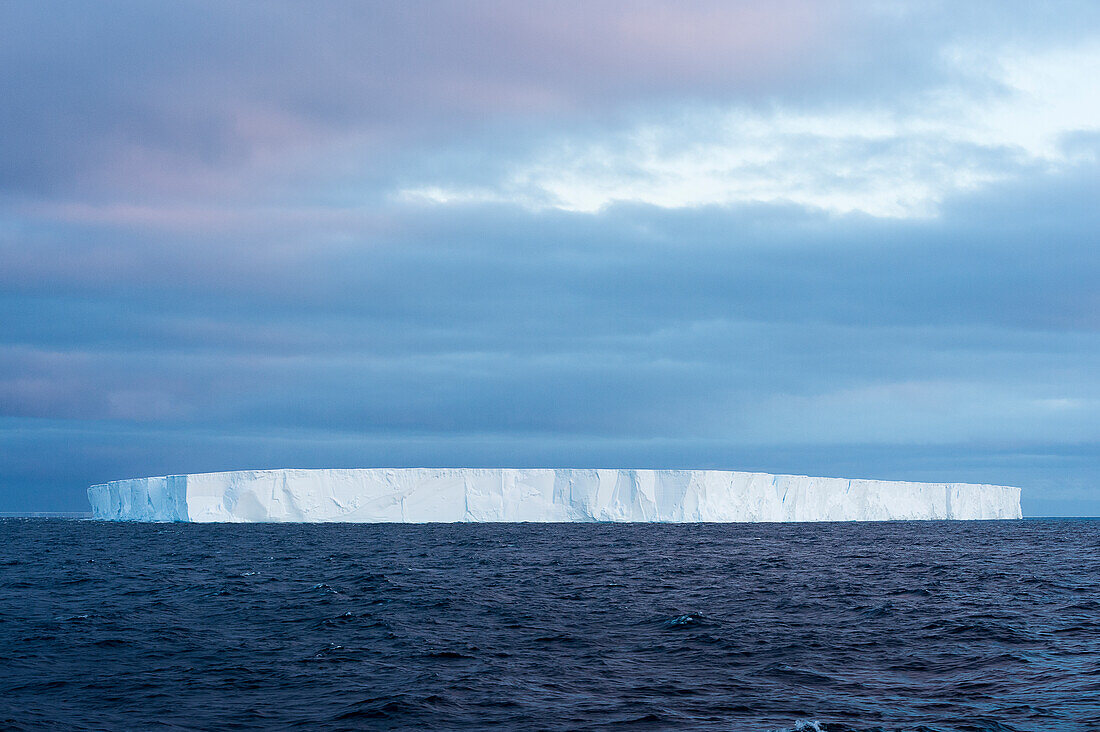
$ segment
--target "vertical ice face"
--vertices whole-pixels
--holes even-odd
[[[189,521],[186,498],[189,475],[174,476],[130,479],[91,486],[88,490],[88,496],[92,505],[94,518],[147,521]]]
[[[243,471],[129,479],[91,486],[88,493],[95,518],[113,520],[219,522],[573,522],[596,521],[643,522],[866,521],[916,519],[1020,519],[1020,488],[987,485],[878,481],[703,470],[560,469],[374,468],[317,470],[291,469]]]

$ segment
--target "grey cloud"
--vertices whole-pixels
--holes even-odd
[[[779,63],[757,78],[722,55],[683,55],[673,28],[650,59],[645,32],[601,46],[593,34],[621,28],[608,4],[559,13],[594,20],[592,33],[537,22],[544,6],[335,5],[304,18],[298,6],[145,5],[3,5],[0,93],[16,102],[0,110],[0,429],[0,507],[82,509],[85,484],[129,475],[283,465],[474,464],[693,466],[894,478],[1022,483],[1033,512],[1096,512],[1100,504],[1089,482],[1100,462],[1093,408],[1100,399],[1099,272],[1092,137],[1073,134],[1064,142],[1084,163],[946,199],[936,218],[902,221],[827,215],[783,205],[664,209],[619,204],[593,215],[489,205],[423,207],[386,197],[400,181],[438,173],[485,181],[550,127],[582,130],[641,105],[676,116],[669,99],[815,105],[876,97],[904,111],[905,94],[943,79],[934,52],[985,27],[1004,42],[1062,42],[1095,27],[1092,5],[1069,6],[1050,16],[1018,6],[1019,23],[988,24],[1001,5],[950,7],[924,6],[892,18],[837,5],[833,36],[809,43],[795,65]]]
[[[642,333],[676,323],[713,320],[788,321],[879,326],[961,326],[1096,331],[1095,282],[1100,263],[1093,219],[1094,172],[1003,186],[952,204],[940,219],[894,223],[854,217],[840,219],[773,207],[680,211],[623,206],[599,217],[551,212],[536,214],[496,207],[393,212],[387,229],[345,227],[282,235],[261,225],[256,233],[164,234],[100,227],[34,225],[0,243],[0,286],[27,317],[10,319],[1,327],[12,336],[47,337],[52,332],[80,338],[74,317],[94,323],[85,337],[132,341],[169,339],[188,344],[272,341],[273,349],[298,330],[308,348],[326,348],[309,329],[324,320],[351,331],[347,344],[362,344],[353,328],[389,324],[396,339],[402,327],[428,332],[446,343],[447,333],[488,330],[522,343],[536,322],[543,337]],[[38,308],[55,315],[35,321]]]
[[[1055,13],[1038,11],[1032,4],[971,4],[964,9],[913,4],[888,13],[882,6],[788,1],[763,5],[718,3],[646,3],[625,14],[617,3],[407,3],[237,4],[194,2],[166,6],[143,3],[5,3],[0,10],[0,95],[7,101],[0,110],[0,188],[14,195],[76,195],[93,200],[121,195],[254,195],[303,156],[322,155],[329,170],[346,164],[349,145],[361,173],[391,163],[392,150],[429,139],[452,140],[483,134],[499,140],[503,130],[614,116],[639,105],[659,108],[669,101],[835,101],[872,96],[902,104],[913,91],[944,80],[938,52],[960,38],[1042,42],[1044,35],[1064,41],[1095,27],[1095,5],[1068,2]]]

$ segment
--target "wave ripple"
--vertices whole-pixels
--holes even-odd
[[[1034,732],[1100,730],[1100,551],[1100,521],[933,522],[869,524],[637,525],[150,525],[43,519],[4,519],[0,532],[0,729],[203,729],[688,730],[830,732],[910,731]]]

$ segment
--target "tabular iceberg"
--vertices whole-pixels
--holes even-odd
[[[932,519],[1020,519],[1020,488],[958,483],[923,483],[830,478],[706,470],[562,469],[375,468],[371,469],[286,469],[241,471],[129,479],[90,486],[88,493],[95,518],[110,520],[216,522],[583,522],[591,521],[662,522],[857,521]]]

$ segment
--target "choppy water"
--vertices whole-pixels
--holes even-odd
[[[1083,520],[789,525],[149,525],[37,519],[0,519],[0,727],[16,729],[694,729],[739,730],[1100,730],[1100,522]]]

